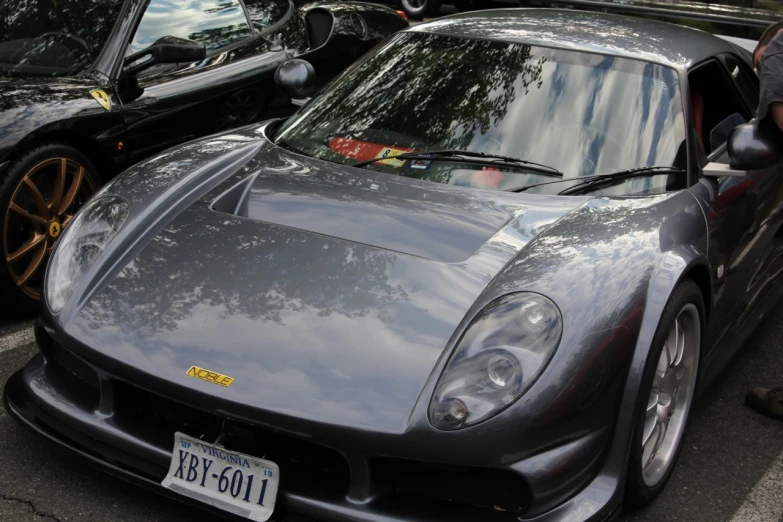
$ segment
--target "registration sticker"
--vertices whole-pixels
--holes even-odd
[[[406,160],[402,160],[394,159],[395,156],[406,153],[408,151],[387,147],[385,147],[374,157],[379,158],[390,158],[377,162],[390,165],[397,167],[401,167],[405,164]]]
[[[418,159],[411,159],[408,163],[408,167],[412,169],[426,170],[430,168],[432,164],[432,160]]]
[[[225,511],[254,521],[263,522],[269,519],[273,513],[276,500],[280,472],[277,463],[259,458],[226,450],[225,448],[199,440],[178,432],[175,435],[174,448],[168,474],[162,482],[162,486],[180,494],[200,501]]]

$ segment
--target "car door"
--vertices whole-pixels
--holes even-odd
[[[206,59],[198,63],[154,66],[135,77],[122,78],[117,85],[125,115],[127,132],[126,149],[132,162],[137,161],[158,151],[191,139],[256,121],[261,118],[275,92],[273,77],[276,66],[287,58],[283,47],[272,45],[266,35],[284,26],[295,13],[288,0],[149,0],[126,46],[125,57],[144,49],[163,36],[186,38],[204,44],[207,50]]]
[[[709,187],[706,198],[709,206],[707,218],[716,225],[714,238],[709,247],[718,250],[711,257],[718,260],[714,275],[717,285],[715,289],[715,301],[711,319],[723,327],[715,330],[720,337],[740,319],[767,283],[770,275],[780,269],[783,214],[780,210],[783,182],[783,165],[748,172],[746,177],[723,177],[716,180],[702,180],[704,186]],[[753,119],[758,102],[758,79],[744,61],[730,53],[701,64],[689,73],[689,86],[695,122],[699,119],[697,105],[702,104],[702,128],[697,130],[709,161],[729,164],[726,140],[735,126]],[[708,340],[707,346],[711,346],[716,339]]]

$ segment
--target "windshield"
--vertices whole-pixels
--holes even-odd
[[[9,2],[0,2],[0,76],[68,76],[77,74],[93,63],[102,49],[119,13],[122,4],[122,0],[17,0]]]
[[[277,143],[303,154],[345,164],[412,151],[419,152],[453,149],[509,156],[546,165],[563,172],[566,179],[655,165],[673,166],[679,150],[684,150],[685,133],[677,73],[672,69],[651,63],[602,55],[519,44],[402,32],[376,53],[351,68],[340,79],[285,123],[276,135]],[[501,190],[546,180],[541,174],[476,165],[420,160],[384,160],[366,168],[438,182]],[[665,175],[627,181],[634,184],[668,183]],[[568,184],[541,187],[541,191],[558,192]]]

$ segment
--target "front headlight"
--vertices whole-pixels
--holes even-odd
[[[64,232],[49,264],[46,280],[46,293],[48,305],[52,312],[57,313],[61,311],[71,296],[77,282],[95,261],[116,234],[128,216],[128,203],[118,197],[110,196],[93,200],[80,211]]]
[[[495,415],[517,400],[538,377],[559,344],[562,331],[562,317],[559,310],[553,302],[540,294],[521,292],[498,298],[481,311],[468,327],[445,368],[433,395],[429,408],[430,421],[436,429],[453,430],[476,424]]]

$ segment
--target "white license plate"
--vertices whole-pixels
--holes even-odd
[[[188,497],[196,499],[231,513],[261,522],[268,520],[273,512],[278,488],[279,476],[279,467],[273,462],[227,450],[177,432],[175,436],[174,449],[169,471],[162,483],[164,487]]]

